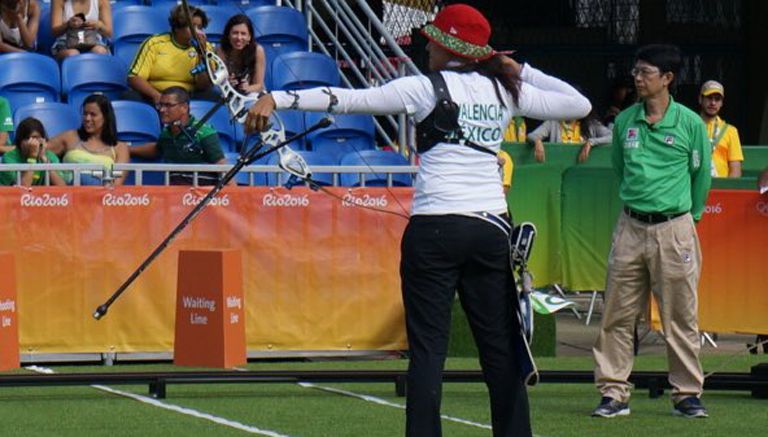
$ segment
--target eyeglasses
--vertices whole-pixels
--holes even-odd
[[[155,108],[159,111],[163,109],[169,109],[177,106],[181,104],[183,102],[170,103],[160,102],[155,105]]]
[[[660,73],[659,69],[655,67],[635,67],[630,70],[631,77],[635,77],[638,75],[645,77],[649,77],[656,73]]]

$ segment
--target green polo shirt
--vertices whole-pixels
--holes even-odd
[[[711,155],[704,124],[699,115],[670,98],[670,103],[663,118],[653,125],[648,123],[643,102],[633,105],[620,113],[616,118],[613,135],[613,164],[620,180],[619,196],[627,207],[642,212],[675,214],[689,211],[697,221],[701,218],[711,182],[710,169]]]
[[[204,124],[194,135],[194,143],[183,131],[177,135],[173,135],[169,128],[163,129],[156,144],[158,150],[163,161],[169,163],[194,164],[202,164],[215,163],[224,158],[224,154],[222,150],[217,131],[208,124]],[[186,128],[190,131],[190,127],[195,126],[198,122],[191,116]]]

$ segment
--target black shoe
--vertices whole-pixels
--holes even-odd
[[[684,399],[674,405],[673,413],[674,415],[689,418],[705,418],[709,417],[707,409],[703,406],[701,402],[697,397],[691,396]]]
[[[610,397],[602,397],[599,405],[591,414],[592,417],[600,417],[609,418],[617,416],[626,416],[630,414],[630,409],[627,403],[620,402]]]

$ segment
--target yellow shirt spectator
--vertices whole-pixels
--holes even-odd
[[[527,129],[524,117],[516,116],[511,119],[509,124],[505,132],[503,137],[505,142],[513,142],[522,143],[526,142],[527,134]]]
[[[195,80],[190,72],[198,63],[198,56],[193,46],[183,47],[176,42],[172,33],[164,33],[148,37],[142,44],[129,70],[129,76],[138,76],[144,78],[158,91],[162,91],[172,86],[179,86],[191,92],[195,87]],[[211,45],[207,42],[208,50],[213,50]]]
[[[501,157],[504,161],[501,167],[501,174],[503,187],[505,194],[511,186],[514,169],[514,164],[512,159],[510,155],[504,150],[500,150],[497,155],[500,159]]]
[[[714,177],[728,177],[729,173],[729,167],[728,163],[731,161],[744,161],[740,140],[737,129],[733,126],[727,123],[718,116],[716,116],[706,123],[707,135],[712,147],[712,171],[711,175]]]

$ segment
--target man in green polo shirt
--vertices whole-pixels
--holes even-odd
[[[189,93],[183,88],[174,86],[166,89],[162,92],[157,108],[161,121],[164,126],[156,143],[149,143],[129,148],[131,156],[152,159],[160,157],[163,162],[185,164],[227,164],[220,142],[217,131],[208,124],[204,124],[198,128],[196,119],[190,114]],[[172,185],[189,185],[193,183],[193,174],[189,172],[171,172],[170,179]],[[215,184],[219,177],[218,173],[198,173],[198,185],[210,185]]]
[[[591,415],[598,417],[611,417],[629,414],[630,384],[628,380],[633,364],[633,333],[637,317],[647,311],[650,290],[659,302],[664,337],[667,345],[673,414],[689,417],[707,417],[708,413],[700,401],[704,377],[699,359],[700,342],[697,318],[697,289],[701,267],[701,252],[694,222],[701,219],[711,181],[710,170],[711,155],[704,124],[699,115],[673,100],[670,90],[681,64],[681,54],[677,47],[666,45],[648,45],[638,51],[632,73],[640,102],[621,112],[616,119],[613,136],[613,163],[620,181],[619,194],[624,206],[615,228],[609,257],[605,296],[605,308],[600,332],[593,349],[595,361],[595,382],[603,398]]]

